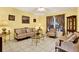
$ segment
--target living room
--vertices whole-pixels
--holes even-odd
[[[42,7],[34,7],[36,8],[32,7],[18,7],[14,8],[10,7],[0,7],[0,33],[5,32],[6,29],[6,33],[2,33],[4,34],[3,38],[3,42],[2,42],[4,47],[4,45],[7,45],[7,46],[5,46],[3,52],[5,51],[6,53],[7,51],[10,52],[15,51],[14,48],[13,50],[9,49],[11,47],[9,46],[8,45],[8,43],[14,41],[15,42],[18,40],[15,40],[15,34],[14,29],[27,28],[25,27],[32,28],[33,28],[37,30],[40,28],[42,29],[42,34],[44,35],[44,39],[49,39],[45,42],[48,43],[46,42],[50,43],[48,41],[52,42],[49,44],[51,47],[51,43],[54,42],[50,40],[54,39],[55,42],[56,38],[54,38],[46,37],[47,33],[47,30],[49,30],[47,26],[47,21],[46,17],[51,16],[53,17],[56,16],[64,14],[64,27],[63,25],[64,29],[64,32],[63,30],[64,34],[64,36],[67,32],[67,17],[72,16],[76,16],[77,17],[76,21],[77,19],[76,23],[76,27],[77,27],[75,32],[77,32],[78,34],[79,30],[79,19],[78,21],[79,15],[79,8],[75,7],[47,7],[49,8]],[[34,52],[35,51],[39,51],[40,52],[40,49],[39,49],[38,45],[35,45],[30,48],[29,47],[28,45],[29,51],[28,49],[27,51],[29,52],[31,48],[31,51]],[[47,50],[48,48],[47,46],[47,49],[43,50],[41,50],[42,51],[49,52],[47,51],[52,51],[52,49],[54,53],[54,47],[49,50]],[[23,41],[27,40],[26,39],[18,42],[24,43],[26,43]],[[43,9],[42,13],[41,11],[37,11],[38,10],[40,10],[37,8]],[[45,47],[44,45],[42,49],[46,48]],[[32,50],[33,49],[34,49],[37,48],[37,50]],[[23,51],[21,48],[20,51]],[[29,39],[30,38],[28,38],[27,43]],[[10,43],[12,47],[13,42],[12,45],[11,43]],[[17,52],[18,50],[16,47],[17,51],[16,49]],[[58,35],[60,35],[59,32]],[[54,45],[56,44],[54,43],[53,43]],[[24,20],[27,19],[26,21]],[[10,34],[5,34],[8,33]],[[45,43],[44,41],[43,44]],[[40,44],[42,45],[41,42]],[[45,8],[45,12],[44,10]],[[31,35],[30,33],[29,35]],[[17,43],[19,44],[21,43]],[[28,44],[29,44],[28,42],[27,46]],[[25,49],[24,51],[26,51]],[[55,25],[54,26],[55,28]]]

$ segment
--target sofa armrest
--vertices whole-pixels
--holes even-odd
[[[14,38],[16,38],[19,34],[15,32],[17,31],[14,30]]]

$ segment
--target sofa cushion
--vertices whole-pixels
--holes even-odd
[[[26,36],[26,33],[22,33],[24,34],[19,34],[18,37],[22,36]]]
[[[25,27],[25,31],[27,34],[27,31],[28,27]]]
[[[52,28],[51,27],[50,31],[55,32],[56,32],[56,29]]]
[[[74,32],[74,34],[78,37],[79,37],[79,33],[78,32]]]
[[[73,42],[77,37],[75,34],[73,35],[69,38],[68,37],[67,41]]]
[[[48,32],[47,35],[50,36],[55,36],[57,34],[53,32]]]
[[[32,35],[33,37],[35,33],[33,32],[29,32],[31,33],[26,33],[26,36],[32,37]]]
[[[70,38],[73,34],[74,33],[69,33],[67,36],[67,38]]]
[[[21,31],[23,33],[27,32],[26,31],[25,28],[22,28]]]
[[[21,34],[22,33],[20,29],[15,29],[15,31],[17,34]]]
[[[17,37],[15,37],[19,39],[26,38],[26,33],[21,34],[17,35]]]
[[[62,37],[63,36],[63,32],[56,31],[56,37]]]
[[[32,32],[32,29],[31,28],[27,28],[27,33],[30,32]]]

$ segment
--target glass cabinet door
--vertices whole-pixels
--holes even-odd
[[[67,18],[67,32],[75,32],[76,30],[76,25],[77,27],[76,22],[77,24],[76,20],[76,16],[70,16],[68,17]]]

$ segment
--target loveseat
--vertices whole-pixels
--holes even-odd
[[[33,28],[30,28],[26,27],[24,28],[20,28],[14,29],[14,38],[18,40],[24,39],[30,37],[34,36],[35,35],[35,31],[37,31]]]

